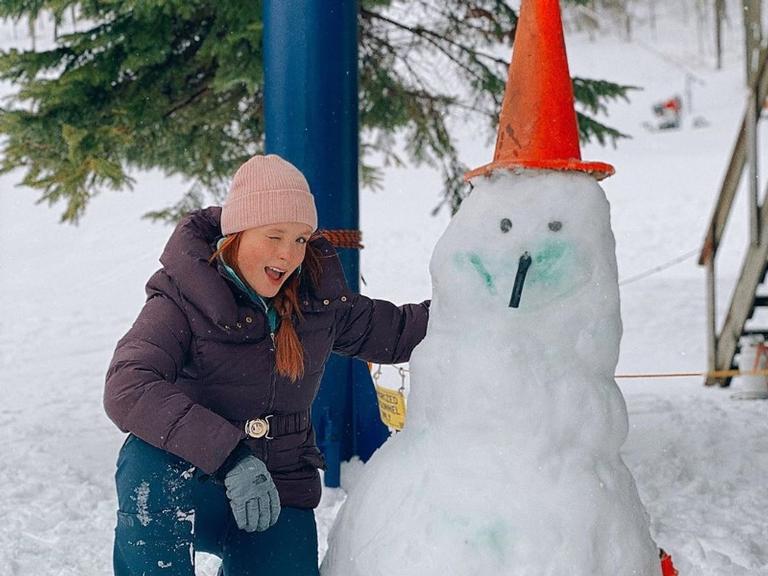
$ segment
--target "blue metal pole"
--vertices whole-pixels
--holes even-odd
[[[307,178],[316,200],[320,227],[327,229],[358,229],[358,155],[357,0],[263,0],[264,35],[264,91],[266,152],[278,154],[298,167]],[[386,439],[386,430],[380,422],[369,375],[362,376],[351,360],[334,357],[327,364],[321,388],[313,407],[313,421],[318,432],[318,440],[328,463],[325,479],[327,486],[338,486],[340,461],[358,455],[365,459]],[[357,251],[345,250],[340,255],[350,289],[358,291],[359,260]]]

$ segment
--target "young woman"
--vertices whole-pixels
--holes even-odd
[[[194,575],[194,551],[205,551],[221,557],[224,576],[306,576],[318,574],[315,514],[321,491],[318,469],[325,466],[311,425],[310,408],[330,352],[382,363],[404,362],[426,333],[428,303],[398,306],[349,292],[334,248],[318,233],[314,202],[305,178],[294,166],[274,155],[253,157],[236,171],[224,208],[213,207],[190,214],[175,229],[161,257],[162,268],[147,283],[147,302],[129,332],[119,341],[107,375],[104,402],[107,414],[122,431],[130,433],[118,456],[116,479],[119,506],[114,549],[115,575]]]

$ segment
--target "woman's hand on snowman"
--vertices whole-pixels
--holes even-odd
[[[278,493],[272,478],[263,462],[249,453],[237,461],[226,473],[224,477],[224,483],[236,523],[239,528],[248,532],[259,531],[264,531],[276,523],[280,513],[280,502]]]

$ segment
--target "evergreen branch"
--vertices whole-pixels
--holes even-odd
[[[621,99],[628,102],[627,92],[633,90],[640,90],[640,87],[629,85],[622,85],[602,80],[596,80],[573,77],[573,84],[574,98],[590,112],[594,114],[603,113],[607,112],[606,102]]]
[[[615,148],[617,140],[624,138],[631,138],[631,136],[616,129],[610,127],[582,113],[577,113],[579,136],[582,141],[589,141],[594,137],[601,145],[605,145],[609,139],[611,143]]]
[[[360,15],[364,18],[378,19],[394,27],[408,32],[429,42],[452,59],[447,50],[439,45],[440,40],[456,48],[460,51],[474,56],[478,56],[505,67],[508,66],[509,62],[486,53],[477,50],[473,50],[455,41],[426,28],[420,26],[412,27],[400,22],[395,21],[381,14],[360,7]]]
[[[209,86],[205,86],[199,90],[183,101],[174,106],[163,114],[163,118],[167,118],[171,116],[176,112],[183,108],[187,107],[197,101],[203,95],[210,91]]]

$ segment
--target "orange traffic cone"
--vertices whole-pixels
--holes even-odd
[[[614,174],[614,169],[611,165],[599,162],[582,162],[580,153],[577,120],[574,108],[572,83],[569,73],[558,0],[522,0],[511,63],[501,113],[493,162],[464,174],[466,181],[478,175],[488,175],[498,169],[524,168],[583,171],[601,179]]]

